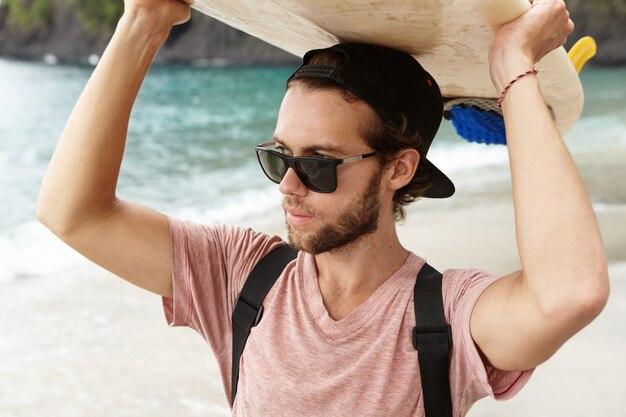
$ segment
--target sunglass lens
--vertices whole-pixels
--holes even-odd
[[[296,161],[297,170],[300,174],[299,176],[303,183],[311,190],[319,192],[335,192],[336,186],[335,165],[323,160],[306,159]]]
[[[286,172],[286,165],[282,158],[278,155],[273,152],[265,150],[257,150],[258,159],[262,168],[269,179],[276,183],[280,183]]]

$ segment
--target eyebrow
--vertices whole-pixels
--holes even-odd
[[[324,143],[306,147],[303,148],[303,152],[308,153],[313,153],[323,151],[321,152],[326,152],[331,154],[348,155],[348,153],[343,148],[326,143]],[[273,141],[282,146],[288,149],[290,149],[280,138],[274,135],[273,137]]]

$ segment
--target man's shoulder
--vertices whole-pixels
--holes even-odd
[[[492,282],[497,279],[497,277],[483,270],[475,268],[451,268],[443,270],[443,279],[444,285],[455,286],[474,285],[487,282]]]
[[[471,310],[480,296],[485,290],[490,285],[498,279],[498,277],[479,269],[473,268],[465,268],[461,269],[448,269],[443,272],[442,294],[447,313],[452,314],[453,312],[467,309]]]
[[[172,243],[178,243],[174,246],[189,254],[195,254],[197,260],[212,259],[214,263],[217,258],[221,259],[230,266],[239,265],[247,272],[274,248],[284,244],[281,237],[263,232],[257,231],[249,227],[243,227],[230,224],[207,224],[194,221],[169,218]]]
[[[171,232],[185,233],[188,238],[215,239],[225,242],[231,242],[248,243],[262,241],[274,241],[283,242],[279,236],[256,230],[250,227],[229,224],[211,223],[206,223],[168,217]]]

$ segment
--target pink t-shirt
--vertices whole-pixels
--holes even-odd
[[[425,261],[414,254],[357,309],[340,321],[332,320],[325,308],[318,284],[314,256],[301,251],[296,259],[288,265],[264,300],[264,315],[259,325],[252,329],[241,360],[238,389],[233,411],[235,416],[424,416],[417,352],[412,347],[412,330],[415,324],[413,289],[416,276]],[[280,238],[230,226],[207,226],[169,219],[172,247],[173,298],[162,298],[166,317],[170,326],[187,326],[197,331],[210,345],[217,359],[226,396],[231,399],[231,348],[232,338],[230,316],[237,296],[251,270],[262,257],[282,242]],[[454,416],[464,416],[476,400],[489,395],[501,400],[514,396],[529,379],[531,372],[504,372],[484,365],[470,334],[469,323],[474,304],[484,289],[497,278],[477,270],[447,270],[442,281],[445,313],[454,333],[450,375]]]

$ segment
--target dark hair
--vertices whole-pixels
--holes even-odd
[[[362,133],[366,143],[375,150],[384,152],[380,159],[382,167],[388,164],[394,159],[397,152],[403,149],[412,148],[416,149],[421,155],[420,148],[422,144],[422,139],[419,133],[411,134],[408,130],[406,115],[400,115],[401,123],[392,123],[384,119],[372,107],[372,124],[363,127]],[[406,215],[404,207],[420,198],[430,185],[430,174],[423,171],[419,167],[409,183],[395,192],[393,198],[393,208],[396,221],[403,221]],[[336,90],[349,102],[361,100],[349,90],[326,78],[294,78],[288,82],[287,89],[295,85],[303,86],[311,90]],[[344,63],[345,57],[338,53],[331,51],[325,51],[317,54],[310,60],[309,64],[332,65],[340,65]]]

